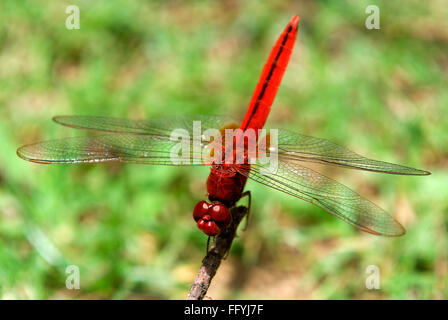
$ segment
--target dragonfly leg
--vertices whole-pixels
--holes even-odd
[[[246,219],[245,225],[243,229],[243,231],[247,231],[246,230],[248,226],[250,213],[251,207],[251,192],[249,191],[247,191],[243,193],[241,197],[242,198],[247,196],[248,198],[248,203]]]

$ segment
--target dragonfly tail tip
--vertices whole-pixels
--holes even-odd
[[[299,22],[300,18],[301,17],[297,15],[293,15],[292,20],[291,18],[290,24],[293,28],[297,29],[298,27]]]

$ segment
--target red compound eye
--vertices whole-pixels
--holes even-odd
[[[210,204],[205,201],[198,202],[193,211],[193,216],[196,222],[199,229],[209,236],[216,236],[223,229],[227,228],[231,221],[231,217],[228,209],[225,205],[218,203]]]
[[[225,228],[230,224],[231,218],[228,208],[224,205],[220,204],[213,204],[209,210],[209,214],[210,214],[212,220],[217,222],[221,228]]]
[[[206,222],[205,226],[202,230],[203,232],[209,236],[216,236],[220,231],[220,230],[216,223],[212,221],[207,221],[209,222]]]
[[[202,219],[200,219],[197,224],[197,225],[200,230],[204,230],[205,224],[206,226],[206,221],[205,221]]]
[[[206,233],[206,226],[207,224],[210,220],[210,216],[207,214],[198,220],[197,225],[199,229]]]
[[[198,202],[193,211],[193,217],[196,222],[198,222],[208,211],[211,204],[210,204],[205,201],[202,201]]]

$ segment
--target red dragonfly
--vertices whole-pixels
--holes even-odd
[[[299,16],[293,16],[274,46],[265,65],[246,114],[240,126],[226,117],[195,115],[143,120],[134,120],[89,116],[58,116],[53,119],[56,123],[75,128],[104,132],[104,135],[60,139],[27,145],[18,149],[17,153],[23,159],[38,163],[55,164],[95,163],[109,161],[158,165],[203,165],[212,167],[207,181],[208,201],[199,201],[192,212],[200,230],[209,236],[215,236],[229,225],[231,221],[229,210],[245,195],[251,195],[243,190],[248,178],[313,204],[338,217],[361,230],[377,235],[398,236],[405,234],[405,228],[385,211],[345,186],[306,167],[306,163],[318,163],[383,173],[407,175],[429,175],[429,172],[395,164],[369,159],[327,140],[298,134],[285,130],[278,130],[278,141],[276,147],[271,147],[267,141],[268,135],[257,137],[259,145],[263,139],[268,153],[278,158],[278,166],[276,172],[264,173],[267,164],[256,159],[252,162],[248,162],[248,152],[243,152],[243,163],[235,164],[208,160],[202,155],[210,152],[210,145],[216,146],[217,142],[203,135],[195,139],[193,121],[200,121],[203,130],[217,128],[221,130],[240,128],[243,133],[252,129],[256,132],[263,128],[292,52],[298,30]],[[187,153],[194,163],[173,163],[170,153],[179,142],[171,138],[172,130],[182,128],[184,133],[183,138],[188,139],[190,145],[199,142],[200,150],[194,150]],[[226,154],[227,143],[221,143],[222,155]]]

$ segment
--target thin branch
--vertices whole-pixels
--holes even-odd
[[[223,259],[228,253],[236,234],[236,231],[241,221],[248,212],[247,208],[243,206],[240,206],[231,208],[232,222],[229,227],[218,235],[216,237],[202,262],[202,266],[200,267],[199,272],[193,284],[187,297],[187,300],[202,300],[207,292],[212,279],[215,275]]]

